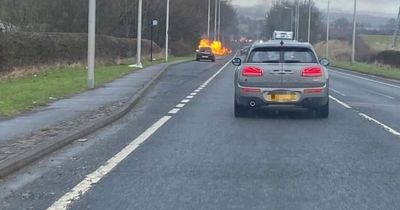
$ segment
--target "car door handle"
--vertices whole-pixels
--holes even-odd
[[[281,74],[283,72],[280,70],[272,70],[272,74]]]

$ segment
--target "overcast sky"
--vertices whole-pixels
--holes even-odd
[[[371,12],[372,14],[376,12],[382,13],[393,14],[397,14],[400,4],[400,0],[358,0],[357,3],[358,11]],[[352,11],[354,6],[353,0],[331,0],[331,8],[338,9],[348,11]],[[249,6],[259,4],[263,4],[267,6],[274,0],[232,0],[233,4],[244,6]],[[317,4],[320,9],[326,9],[328,0],[314,0]]]

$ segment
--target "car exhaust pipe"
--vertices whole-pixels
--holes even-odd
[[[249,104],[250,106],[250,107],[254,108],[256,106],[256,102],[253,100],[251,100]]]

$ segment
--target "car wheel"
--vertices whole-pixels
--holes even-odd
[[[200,59],[198,58],[196,58],[196,61],[200,61]]]
[[[327,104],[321,107],[315,109],[315,113],[317,118],[328,118],[329,116],[329,103],[327,103]]]
[[[235,101],[234,106],[234,114],[236,118],[244,117],[247,109],[245,108],[247,107],[241,106]]]
[[[213,59],[210,61],[214,62],[217,60]]]

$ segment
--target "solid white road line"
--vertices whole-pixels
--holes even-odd
[[[370,121],[375,123],[376,124],[377,124],[382,127],[389,132],[394,135],[398,137],[400,137],[400,132],[399,132],[392,128],[371,117],[365,114],[361,113],[359,113],[360,116]]]
[[[330,89],[330,90],[344,97],[347,96],[345,94],[335,89],[331,88]]]
[[[184,104],[177,104],[176,107],[178,108],[182,108],[186,105]]]
[[[377,95],[390,99],[394,100],[396,98],[385,94],[383,94],[375,91],[369,90],[366,91],[369,92],[373,94]]]
[[[329,97],[333,100],[345,107],[345,108],[349,109],[353,108],[352,107],[341,101],[330,95]]]
[[[384,85],[396,88],[399,88],[400,90],[400,86],[388,83],[375,80],[359,76],[358,76],[351,74],[340,72],[339,71],[330,69],[330,70],[335,72],[335,73],[347,76],[349,76],[360,79],[367,81],[373,82],[375,83]]]
[[[62,210],[67,209],[72,202],[79,199],[87,192],[97,183],[111,171],[120,163],[133,152],[160,128],[172,117],[168,116],[164,116],[134,140],[117,154],[106,162],[105,164],[90,174],[86,176],[86,178],[77,185],[69,192],[64,195],[51,206],[47,210]]]
[[[179,112],[181,110],[177,108],[176,108],[172,109],[172,110],[167,113],[169,114],[175,114]]]

